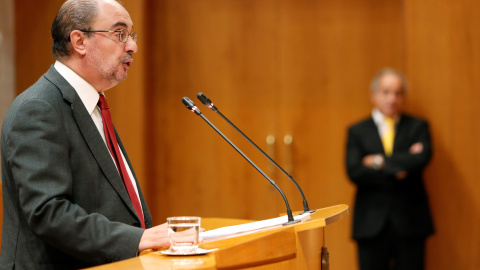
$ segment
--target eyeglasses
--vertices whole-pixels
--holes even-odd
[[[127,29],[121,29],[119,30],[81,30],[79,31],[86,32],[103,32],[114,33],[118,33],[118,41],[122,43],[126,43],[128,39],[129,35],[136,44],[138,37],[137,33],[134,32],[130,33],[129,32]]]

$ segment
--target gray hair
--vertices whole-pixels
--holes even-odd
[[[376,73],[376,74],[372,80],[370,87],[372,93],[376,92],[378,88],[380,80],[384,75],[394,75],[401,79],[403,91],[406,92],[408,89],[408,83],[406,78],[404,74],[401,72],[395,69],[391,68],[385,68]]]

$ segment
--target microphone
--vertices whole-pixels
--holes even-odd
[[[216,112],[238,132],[248,141],[259,151],[285,175],[293,182],[299,191],[303,200],[303,204],[304,210],[301,214],[308,213],[306,212],[312,213],[317,210],[310,210],[305,196],[302,190],[299,185],[291,175],[289,174],[281,167],[260,148],[247,136],[239,129],[229,120],[224,116],[207,96],[200,92],[197,94],[197,98],[206,106],[210,108],[215,112]]]
[[[286,205],[287,210],[288,222],[282,225],[287,225],[296,223],[301,220],[295,220],[294,218],[287,199],[283,192],[273,180],[272,180],[255,164],[234,144],[218,129],[205,117],[194,103],[187,97],[183,97],[182,100],[183,104],[190,110],[202,118],[206,122],[224,139],[245,159],[260,173],[269,181],[271,185],[275,187],[283,198]]]

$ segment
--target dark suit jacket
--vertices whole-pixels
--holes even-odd
[[[346,160],[347,171],[351,181],[357,185],[357,190],[354,209],[353,238],[358,240],[374,237],[380,232],[388,219],[398,233],[405,236],[422,237],[433,233],[433,225],[422,177],[422,172],[431,158],[431,140],[427,122],[407,115],[402,115],[396,127],[396,134],[394,145],[393,154],[385,159],[385,167],[382,171],[365,167],[362,162],[363,157],[370,154],[385,153],[378,130],[372,118],[367,119],[350,127],[348,133]],[[423,152],[419,154],[409,154],[409,148],[416,142],[423,142]],[[395,174],[401,171],[408,171],[408,177],[400,181],[395,179]]]
[[[62,76],[52,67],[36,83],[15,99],[8,112],[3,124],[1,136],[1,150],[4,210],[2,244],[0,259],[0,269],[77,269],[129,258],[136,256],[139,242],[144,230],[140,227],[140,223],[121,178],[106,146],[97,128],[76,92]],[[140,198],[147,227],[152,227],[151,217],[137,181]],[[118,141],[128,163],[132,168],[122,144],[117,134]]]

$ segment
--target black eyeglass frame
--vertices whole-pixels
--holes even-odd
[[[121,29],[117,30],[79,30],[86,33],[104,32],[107,33],[113,33],[117,32],[119,33],[118,40],[121,43],[126,43],[128,40],[129,35],[135,43],[137,42],[138,38],[138,37],[137,33],[133,32],[131,33],[126,29]],[[126,38],[123,39],[125,40],[121,40],[121,36],[123,36],[122,32],[125,31],[127,32]]]

